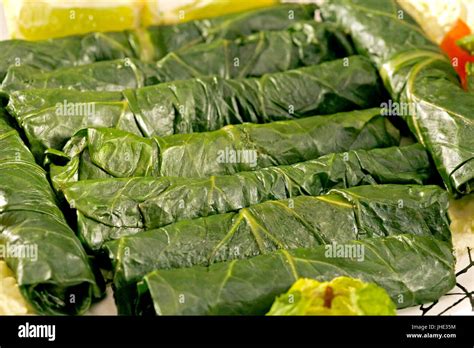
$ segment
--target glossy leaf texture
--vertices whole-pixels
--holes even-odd
[[[234,213],[223,214],[171,224],[162,228],[139,233],[106,243],[105,247],[114,266],[114,284],[116,296],[126,302],[126,298],[130,296],[129,287],[153,270],[160,269],[193,267],[197,265],[208,266],[214,263],[247,258],[270,253],[279,249],[313,248],[322,245],[344,243],[348,241],[370,238],[377,238],[406,233],[422,236],[431,236],[450,243],[451,237],[447,215],[448,197],[445,191],[436,186],[382,185],[372,185],[343,189],[335,189],[322,196],[300,196],[289,200],[269,201],[251,206]],[[83,235],[84,240],[99,240],[101,229],[97,229],[93,235]],[[119,238],[121,230],[112,235],[100,236],[111,239]],[[118,306],[122,305],[119,299]]]
[[[269,254],[247,259],[214,264],[209,267],[196,266],[190,268],[159,270],[147,275],[138,287],[139,298],[131,305],[130,313],[137,314],[182,315],[261,315],[268,312],[275,298],[282,293],[286,292],[299,277],[312,278],[322,281],[328,281],[339,276],[346,276],[377,284],[386,290],[399,308],[435,301],[455,285],[454,265],[455,261],[449,244],[429,236],[399,235],[386,237],[347,242],[343,246],[349,250],[360,250],[363,260],[353,257],[334,257],[327,246],[321,246],[309,249],[281,250]]]
[[[401,100],[405,103],[413,106],[414,117],[407,116],[408,124],[419,140],[429,150],[448,189],[458,194],[468,194],[474,189],[474,118],[471,111],[474,107],[474,95],[462,89],[452,75],[450,65],[440,58],[433,58],[417,64],[411,71],[406,87],[406,93]]]
[[[59,68],[52,71],[48,71],[26,66],[15,67],[10,67],[1,86],[1,90],[6,93],[16,91],[32,89],[65,89],[85,91],[121,91],[127,88],[139,88],[144,86],[145,82],[145,76],[147,64],[127,58],[125,59],[103,61],[85,65],[71,67]]]
[[[162,26],[156,26],[147,28],[147,37],[153,50],[153,57],[158,60],[171,52],[190,47],[200,43],[211,42],[220,39],[227,39],[232,40],[240,37],[247,36],[262,31],[271,31],[282,30],[292,26],[299,21],[313,20],[317,6],[313,4],[281,4],[279,5],[233,14],[226,15],[209,19],[191,21],[177,24]]]
[[[299,22],[287,30],[263,32],[239,39],[231,40],[221,39],[211,43],[204,43],[168,54],[155,64],[148,63],[129,58],[118,60],[104,61],[81,66],[68,67],[47,71],[26,66],[13,66],[9,68],[1,87],[3,91],[11,91],[29,89],[56,88],[103,91],[119,91],[176,80],[182,80],[205,76],[218,76],[224,78],[235,78],[256,77],[269,73],[284,71],[317,64],[351,55],[353,50],[346,36],[331,24],[311,22]]]
[[[188,47],[201,43],[214,41],[218,39],[235,39],[261,31],[281,30],[289,28],[299,21],[313,20],[316,5],[306,5],[288,4],[269,7],[258,10],[218,17],[210,20],[198,20],[170,26],[159,26],[143,29],[118,32],[96,33],[66,37],[34,42],[22,40],[8,40],[0,42],[0,81],[4,78],[9,68],[13,66],[30,66],[34,68],[50,71],[63,67],[70,67],[87,64],[99,61],[128,58],[136,58],[145,61],[155,61],[161,59],[167,54],[181,48]]]
[[[350,34],[359,53],[367,56],[376,64],[379,69],[385,84],[395,102],[401,103],[397,113],[405,117],[412,131],[430,153],[447,188],[453,193],[466,194],[472,191],[474,176],[474,129],[472,109],[474,102],[474,96],[462,89],[451,63],[441,52],[438,46],[429,41],[412,19],[391,0],[374,1],[327,0],[321,8],[324,19],[337,23],[339,27]]]
[[[130,30],[119,32],[94,33],[33,42],[24,40],[8,40],[0,42],[0,80],[3,80],[10,67],[28,67],[49,71],[65,67],[72,67],[96,62],[116,59],[135,58],[150,62],[159,60],[171,52],[205,42],[209,43],[219,39],[228,39],[232,40],[262,31],[285,30],[300,21],[308,21],[314,18],[315,5],[307,5],[287,4],[218,17],[208,20],[198,20],[170,26],[157,26],[139,30]]]
[[[369,61],[359,55],[348,58],[283,72],[264,75],[260,78],[228,80],[215,77],[208,77],[165,83],[154,86],[117,92],[76,91],[47,89],[16,91],[9,93],[7,109],[16,119],[24,131],[36,157],[42,159],[44,150],[51,148],[59,150],[76,132],[89,127],[110,127],[129,131],[149,137],[216,130],[226,125],[248,122],[263,123],[279,120],[292,119],[318,114],[325,114],[380,105],[381,91],[378,74]]]
[[[186,49],[182,49],[168,54],[156,63],[156,75],[148,79],[148,85],[168,81],[189,79],[194,77],[207,76],[218,76],[224,78],[237,78],[258,77],[265,74],[295,69],[299,67],[315,65],[323,62],[345,57],[353,54],[353,47],[345,34],[330,23],[320,23],[312,21],[299,22],[287,29],[275,31],[261,31],[252,35],[234,39],[219,39],[209,43],[199,44]]]
[[[67,224],[57,203],[44,171],[34,161],[33,157],[15,130],[7,124],[4,113],[0,109],[0,244],[2,248],[2,254],[15,275],[23,295],[36,311],[41,314],[57,315],[66,314],[81,314],[87,311],[93,299],[101,297],[103,289],[99,286],[88,258],[79,240]]]
[[[270,253],[279,249],[312,248],[322,245],[369,238],[376,238],[405,233],[423,236],[432,236],[449,243],[451,239],[447,214],[448,200],[446,192],[436,186],[384,185],[373,185],[342,189],[335,189],[322,196],[301,196],[288,200],[270,201],[244,208],[237,212],[178,222],[161,228],[126,236],[126,232],[117,230],[113,234],[101,235],[102,229],[91,230],[91,235],[82,234],[86,241],[93,241],[123,238],[104,244],[114,265],[114,284],[116,296],[126,302],[130,287],[148,273],[156,269],[179,268],[191,267],[197,265],[207,266],[211,264],[238,259],[248,258]],[[122,305],[120,299],[117,305]]]
[[[10,67],[23,67],[27,66],[43,70],[49,71],[64,67],[71,67],[81,65],[89,64],[94,62],[131,57],[138,57],[135,50],[139,45],[137,37],[131,32],[122,32],[97,33],[53,39],[35,42],[20,40],[12,40],[0,41],[0,80],[3,80],[7,72]]]
[[[239,173],[227,176],[213,176],[201,179],[170,177],[153,178],[139,177],[127,179],[109,179],[80,181],[67,187],[63,192],[67,201],[77,212],[78,225],[81,233],[91,249],[98,249],[104,240],[164,226],[178,221],[226,213],[270,200],[280,200],[304,195],[317,196],[325,193],[334,188],[345,188],[367,184],[424,184],[430,179],[432,170],[427,153],[421,145],[416,144],[411,146],[369,150],[357,150],[344,153],[327,155],[314,160],[287,166],[271,167],[256,171]]]
[[[81,180],[116,177],[120,178],[147,176],[153,177],[174,176],[191,178],[233,174],[244,171],[253,171],[273,166],[286,165],[312,160],[324,155],[351,150],[381,148],[399,145],[399,133],[386,117],[380,116],[380,108],[348,112],[325,116],[316,116],[295,120],[275,122],[261,125],[253,124],[232,125],[213,132],[171,135],[166,137],[143,138],[126,132],[112,129],[90,129],[82,131],[65,146],[64,152],[53,151],[47,156],[50,162],[51,176],[56,189],[61,190],[70,182]],[[255,161],[243,160],[247,153],[247,159],[255,158]],[[237,154],[241,154],[243,158],[237,161]]]
[[[359,55],[352,57],[278,73],[266,74],[259,78],[227,80],[220,78],[203,78],[165,83],[134,90],[124,90],[124,95],[136,118],[144,136],[179,134],[215,130],[229,124],[237,124],[245,122],[261,123],[319,115],[372,107],[380,105],[382,89],[377,72],[369,61]]]
[[[106,92],[86,91],[80,92],[72,90],[48,89],[43,89],[33,90],[16,91],[9,94],[9,100],[7,108],[10,114],[15,117],[19,125],[25,133],[29,143],[30,149],[40,163],[41,162],[46,148],[61,148],[74,133],[81,129],[89,127],[106,127],[122,129],[137,134],[142,134],[136,123],[135,118],[128,105],[123,99],[121,92]]]

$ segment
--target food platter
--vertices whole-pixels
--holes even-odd
[[[347,0],[324,0],[316,3],[267,5],[233,14],[110,32],[89,32],[42,41],[9,40],[5,25],[0,25],[0,78],[0,234],[2,267],[10,267],[0,279],[0,308],[23,308],[16,314],[77,315],[264,315],[268,313],[357,315],[392,314],[405,315],[474,315],[474,131],[473,127],[474,35],[458,36],[460,22],[438,43],[426,25],[419,26],[420,13],[409,12],[394,0],[355,2]],[[316,281],[313,292],[298,290],[304,279]],[[296,293],[300,302],[295,305],[281,304]],[[376,295],[366,303],[362,294],[369,289]],[[311,305],[303,306],[309,293]]]

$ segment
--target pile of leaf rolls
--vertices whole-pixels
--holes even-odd
[[[106,285],[111,283],[119,315],[263,315],[269,311],[275,298],[288,290],[299,277],[327,281],[342,275],[377,284],[386,290],[399,309],[435,301],[455,286],[455,268],[448,214],[448,197],[465,195],[474,191],[474,94],[463,89],[450,61],[394,0],[325,0],[320,5],[285,4],[204,20],[111,33],[96,33],[35,42],[16,40],[0,41],[0,244],[11,246],[35,245],[38,249],[37,259],[7,255],[5,259],[17,279],[22,294],[38,314],[82,314],[103,297]],[[327,254],[327,245],[357,246],[365,251],[362,258]]]

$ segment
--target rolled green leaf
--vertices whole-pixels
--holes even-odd
[[[49,71],[64,67],[70,67],[88,64],[99,61],[128,58],[137,58],[146,61],[156,61],[172,51],[202,43],[207,43],[220,39],[235,39],[262,31],[284,30],[292,26],[298,21],[313,20],[316,5],[285,4],[241,13],[218,17],[208,20],[192,21],[176,25],[151,27],[144,30],[100,33],[72,36],[35,42],[20,40],[8,40],[0,42],[0,82],[5,76],[8,69],[13,66],[26,66]]]
[[[15,275],[22,294],[35,310],[40,314],[56,315],[61,314],[81,314],[87,311],[93,300],[102,296],[103,289],[99,285],[88,258],[79,240],[67,224],[57,203],[44,171],[35,164],[33,157],[22,141],[17,132],[7,124],[3,112],[0,116],[0,247],[4,258]]]
[[[326,0],[321,7],[321,13],[325,21],[334,23],[344,30],[353,38],[356,49],[361,54],[370,58],[379,68],[403,52],[419,51],[418,52],[428,51],[439,54],[440,48],[426,36],[421,28],[417,25],[416,21],[393,0]],[[364,30],[356,30],[359,24]]]
[[[45,148],[61,148],[74,133],[89,126],[117,128],[141,135],[142,134],[136,123],[135,117],[120,92],[101,92],[89,91],[81,92],[70,90],[48,89],[17,91],[11,93],[7,109],[16,119],[18,123],[25,133],[28,139],[31,151],[40,162],[43,157]]]
[[[344,34],[329,23],[320,23],[312,21],[299,22],[287,29],[278,31],[261,31],[255,34],[232,40],[222,39],[169,53],[156,64],[156,75],[149,78],[148,85],[167,81],[188,79],[203,76],[218,76],[224,78],[237,78],[258,77],[268,73],[279,72],[317,64],[351,55],[353,51],[352,45]]]
[[[378,74],[369,61],[359,55],[294,70],[264,75],[260,78],[229,80],[217,78],[198,78],[190,80],[170,82],[135,90],[125,90],[124,94],[136,118],[142,132],[145,136],[178,134],[216,130],[226,125],[246,122],[261,123],[305,117],[317,114],[321,115],[371,107],[380,106],[381,92]]]
[[[288,290],[297,279],[302,277],[328,281],[338,276],[346,276],[377,284],[386,290],[398,308],[402,308],[435,301],[455,286],[454,261],[450,244],[428,236],[400,235],[381,238],[349,242],[343,245],[345,250],[359,250],[364,256],[362,261],[349,257],[344,253],[337,257],[327,245],[309,249],[283,250],[245,260],[238,260],[215,264],[209,267],[199,266],[181,269],[159,270],[147,275],[138,287],[139,297],[137,301],[132,300],[130,313],[139,314],[180,315],[263,315],[269,310],[275,297]]]
[[[313,4],[283,4],[274,6],[202,20],[198,20],[164,26],[156,26],[147,28],[147,39],[153,48],[153,56],[157,59],[164,57],[168,53],[172,52],[206,42],[208,43],[220,39],[227,39],[232,40],[241,37],[250,35],[262,31],[269,31],[282,30],[292,26],[298,21],[313,20],[317,6]]]
[[[474,95],[465,91],[460,87],[456,76],[452,72],[450,63],[437,58],[433,58],[420,63],[413,68],[407,82],[407,92],[401,99],[403,104],[412,106],[413,116],[406,117],[408,124],[419,140],[431,154],[438,170],[448,190],[456,194],[468,194],[474,189],[474,118],[470,111],[474,106]]]
[[[399,141],[399,133],[386,117],[380,116],[380,109],[370,109],[325,116],[318,116],[288,121],[275,122],[263,125],[247,124],[228,126],[213,132],[174,135],[165,137],[144,138],[122,131],[111,129],[89,129],[80,133],[69,142],[62,153],[56,151],[50,153],[49,160],[54,163],[51,167],[51,174],[55,187],[60,191],[67,183],[82,180],[115,177],[151,176],[206,177],[212,175],[227,175],[245,171],[253,171],[268,167],[298,163],[314,159],[327,154],[359,149],[368,149],[398,145]]]
[[[378,74],[369,61],[359,55],[348,58],[279,73],[267,74],[259,78],[228,80],[210,77],[171,82],[133,90],[127,90],[122,93],[41,89],[10,92],[7,109],[16,119],[24,131],[38,159],[42,159],[44,150],[51,148],[58,150],[79,130],[90,127],[112,127],[137,133],[137,125],[142,135],[147,137],[215,130],[229,124],[237,124],[246,122],[263,123],[279,120],[299,118],[317,114],[321,115],[379,105],[381,93]]]
[[[393,99],[388,111],[404,116],[411,130],[430,153],[447,188],[452,192],[458,194],[469,194],[474,186],[474,117],[471,111],[474,106],[474,96],[462,89],[459,80],[449,60],[441,51],[439,47],[428,39],[417,24],[392,0],[374,1],[326,0],[321,8],[324,19],[334,22],[351,35],[358,52],[370,58],[377,66],[387,88]]]
[[[26,66],[14,67],[10,67],[1,86],[2,91],[9,92],[31,89],[71,89],[85,91],[121,91],[127,88],[136,88],[143,87],[145,83],[145,74],[140,67],[146,65],[127,58],[126,59],[103,61],[85,65],[71,67],[61,68],[51,71],[46,71]]]
[[[136,88],[176,80],[183,80],[205,76],[218,76],[224,78],[235,78],[256,77],[269,73],[284,71],[317,64],[351,55],[353,51],[351,45],[344,34],[329,24],[313,22],[301,22],[283,31],[271,31],[263,32],[239,39],[231,40],[221,39],[211,43],[205,43],[170,53],[154,65],[128,58],[120,60],[106,61],[80,66],[61,68],[49,72],[26,66],[10,67],[0,89],[10,91],[29,89],[58,88],[103,91],[121,91],[128,88]]]
[[[20,67],[28,66],[39,69],[49,71],[64,67],[70,67],[88,64],[99,61],[132,57],[138,57],[137,49],[140,45],[136,33],[125,31],[123,32],[93,33],[84,35],[72,36],[35,42],[20,40],[12,40],[0,41],[0,82],[4,78],[8,68],[13,66]]]
[[[450,242],[451,237],[447,215],[448,199],[447,192],[436,186],[382,185],[371,185],[351,188],[331,190],[328,195],[318,196],[299,196],[289,200],[269,201],[242,209],[235,213],[221,214],[193,220],[186,220],[157,229],[135,234],[113,242],[106,243],[110,258],[114,264],[114,283],[118,306],[127,306],[127,298],[131,296],[130,288],[149,272],[158,269],[191,267],[197,265],[208,266],[214,263],[246,258],[270,253],[279,249],[313,248],[319,245],[344,243],[351,240],[382,237],[406,233],[423,236],[433,236],[440,240]],[[115,230],[109,235],[100,234],[104,231],[99,227],[86,234],[81,231],[84,241],[91,243],[118,238],[127,234],[122,230]]]
[[[345,188],[367,184],[424,184],[430,178],[432,170],[427,153],[421,145],[416,144],[407,147],[354,151],[323,156],[318,159],[287,166],[271,167],[256,171],[239,173],[228,176],[213,176],[201,179],[169,177],[154,178],[138,177],[126,179],[110,179],[81,181],[66,187],[63,192],[67,201],[77,212],[78,225],[81,233],[92,249],[100,248],[99,240],[107,239],[111,236],[126,235],[160,227],[174,222],[230,212],[270,200],[280,200],[305,195],[317,196],[325,193],[334,188]],[[93,234],[100,234],[102,238],[93,238]]]

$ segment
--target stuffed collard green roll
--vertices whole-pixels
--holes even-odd
[[[103,61],[85,65],[61,68],[51,71],[47,71],[28,66],[10,67],[0,87],[3,94],[8,98],[8,93],[15,91],[34,89],[64,89],[86,91],[121,91],[127,88],[136,88],[143,87],[147,70],[148,64],[144,63],[128,58],[123,59]]]
[[[327,154],[359,149],[370,149],[394,146],[399,144],[399,132],[386,117],[380,116],[380,108],[324,116],[317,116],[296,120],[275,122],[261,125],[247,124],[228,126],[213,132],[171,135],[166,137],[143,138],[126,132],[112,129],[89,129],[82,131],[69,142],[62,152],[50,151],[48,155],[53,183],[56,189],[61,190],[70,182],[81,180],[116,177],[150,176],[206,177],[212,175],[227,175],[245,171],[253,171],[268,167],[298,163],[314,159]]]
[[[209,20],[192,21],[172,26],[158,26],[145,29],[118,32],[96,33],[59,38],[35,42],[20,40],[8,40],[0,42],[0,80],[3,80],[8,69],[13,66],[27,66],[49,71],[64,67],[70,67],[92,63],[98,61],[126,58],[135,58],[145,61],[155,61],[160,59],[170,52],[186,47],[190,47],[196,44],[214,41],[218,39],[234,39],[261,31],[284,30],[299,21],[312,20],[314,17],[315,5],[288,4],[219,17]]]
[[[451,192],[459,194],[469,194],[474,186],[474,120],[472,110],[474,106],[474,95],[463,90],[449,59],[442,53],[439,47],[428,39],[417,24],[392,0],[363,1],[357,0],[325,0],[321,8],[324,19],[335,23],[350,34],[359,53],[368,57],[375,63],[394,102],[387,107],[387,112],[404,116],[411,130],[430,153],[446,186]]]
[[[289,289],[298,278],[312,278],[322,281],[328,281],[339,276],[347,276],[376,284],[385,289],[399,308],[436,301],[455,286],[454,259],[449,244],[427,236],[399,235],[381,238],[347,242],[342,245],[322,246],[309,249],[282,250],[249,259],[214,264],[209,267],[196,266],[191,268],[163,270],[159,270],[147,275],[138,287],[138,296],[127,299],[127,307],[122,311],[126,314],[193,315],[262,315],[268,312],[275,298]],[[339,254],[339,247],[344,251]],[[360,259],[357,254],[364,255]]]
[[[197,265],[207,266],[216,263],[268,254],[279,249],[313,248],[319,245],[342,244],[352,240],[383,237],[405,233],[422,236],[431,236],[450,244],[451,238],[447,214],[448,197],[447,192],[436,186],[398,185],[372,185],[343,189],[335,189],[322,196],[300,196],[288,200],[270,201],[245,208],[233,213],[222,214],[191,220],[186,220],[157,229],[139,233],[105,244],[114,265],[114,284],[119,306],[128,306],[127,298],[133,293],[134,284],[149,272],[159,269],[191,267]]]
[[[10,67],[30,67],[48,71],[54,70],[58,68],[75,66],[89,64],[94,62],[115,59],[138,57],[135,49],[139,44],[138,39],[133,32],[111,32],[107,33],[93,33],[84,35],[72,36],[35,42],[20,40],[12,40],[0,41],[0,81],[2,81]]]
[[[175,51],[167,55],[156,64],[156,73],[147,84],[203,76],[219,76],[225,78],[236,78],[257,77],[269,73],[289,70],[305,66],[309,66],[332,60],[353,55],[352,44],[344,33],[336,28],[332,23],[323,23],[311,21],[297,23],[293,26],[283,31],[262,31],[252,35],[232,40],[220,39],[209,44],[196,45],[188,49]]]
[[[290,70],[352,55],[353,50],[346,36],[331,24],[312,22],[300,22],[283,31],[269,31],[234,40],[221,39],[214,42],[201,44],[170,53],[155,64],[143,62],[132,58],[99,62],[86,65],[62,68],[51,71],[46,71],[26,66],[11,66],[0,88],[4,91],[11,91],[29,89],[56,88],[103,91],[119,91],[129,88],[137,88],[169,81],[189,79],[204,76],[218,76],[224,78],[235,78],[256,77],[269,73]]]
[[[80,92],[70,90],[42,89],[34,90],[16,91],[10,94],[7,110],[15,119],[24,132],[28,140],[30,149],[40,164],[46,148],[60,148],[75,133],[79,130],[88,127],[107,127],[121,129],[138,135],[142,134],[127,103],[120,92],[98,92],[92,91]]]
[[[382,99],[382,90],[377,72],[369,61],[359,55],[292,70],[264,75],[258,78],[227,80],[219,78],[203,78],[165,83],[140,89],[124,91],[124,95],[133,113],[144,136],[179,134],[215,130],[229,124],[237,124],[245,122],[262,123],[366,108],[379,106]]]
[[[411,146],[369,150],[357,150],[344,153],[327,155],[314,160],[287,166],[271,167],[256,171],[239,173],[227,176],[213,176],[201,179],[172,177],[89,180],[83,181],[67,186],[63,192],[67,201],[77,212],[79,232],[90,249],[96,250],[100,248],[104,241],[123,235],[128,235],[160,227],[174,222],[230,212],[270,200],[280,200],[305,195],[318,196],[334,188],[345,188],[367,184],[424,184],[430,179],[432,169],[426,151],[419,143]]]
[[[22,295],[39,314],[80,314],[86,312],[93,300],[101,297],[103,289],[98,285],[97,277],[79,240],[70,228],[57,205],[56,199],[44,172],[34,161],[33,157],[22,141],[16,130],[9,126],[0,109],[0,245],[1,255],[15,274]]]
[[[274,6],[202,20],[197,20],[171,25],[149,27],[146,31],[147,36],[146,39],[149,43],[153,52],[152,55],[155,59],[159,59],[171,52],[186,48],[202,43],[215,41],[219,39],[227,39],[232,40],[240,37],[247,36],[262,31],[273,31],[286,29],[299,21],[304,21],[313,20],[317,6],[313,4],[282,4]]]
[[[51,148],[59,150],[78,130],[90,127],[111,127],[129,131],[148,137],[215,130],[227,125],[247,122],[264,123],[278,120],[293,119],[320,114],[326,114],[380,105],[381,87],[378,74],[369,61],[359,55],[280,73],[266,74],[259,78],[228,80],[216,77],[208,77],[170,82],[148,87],[117,92],[76,91],[47,89],[16,91],[9,94],[8,111],[14,116],[25,133],[36,157],[42,159],[44,150]]]

